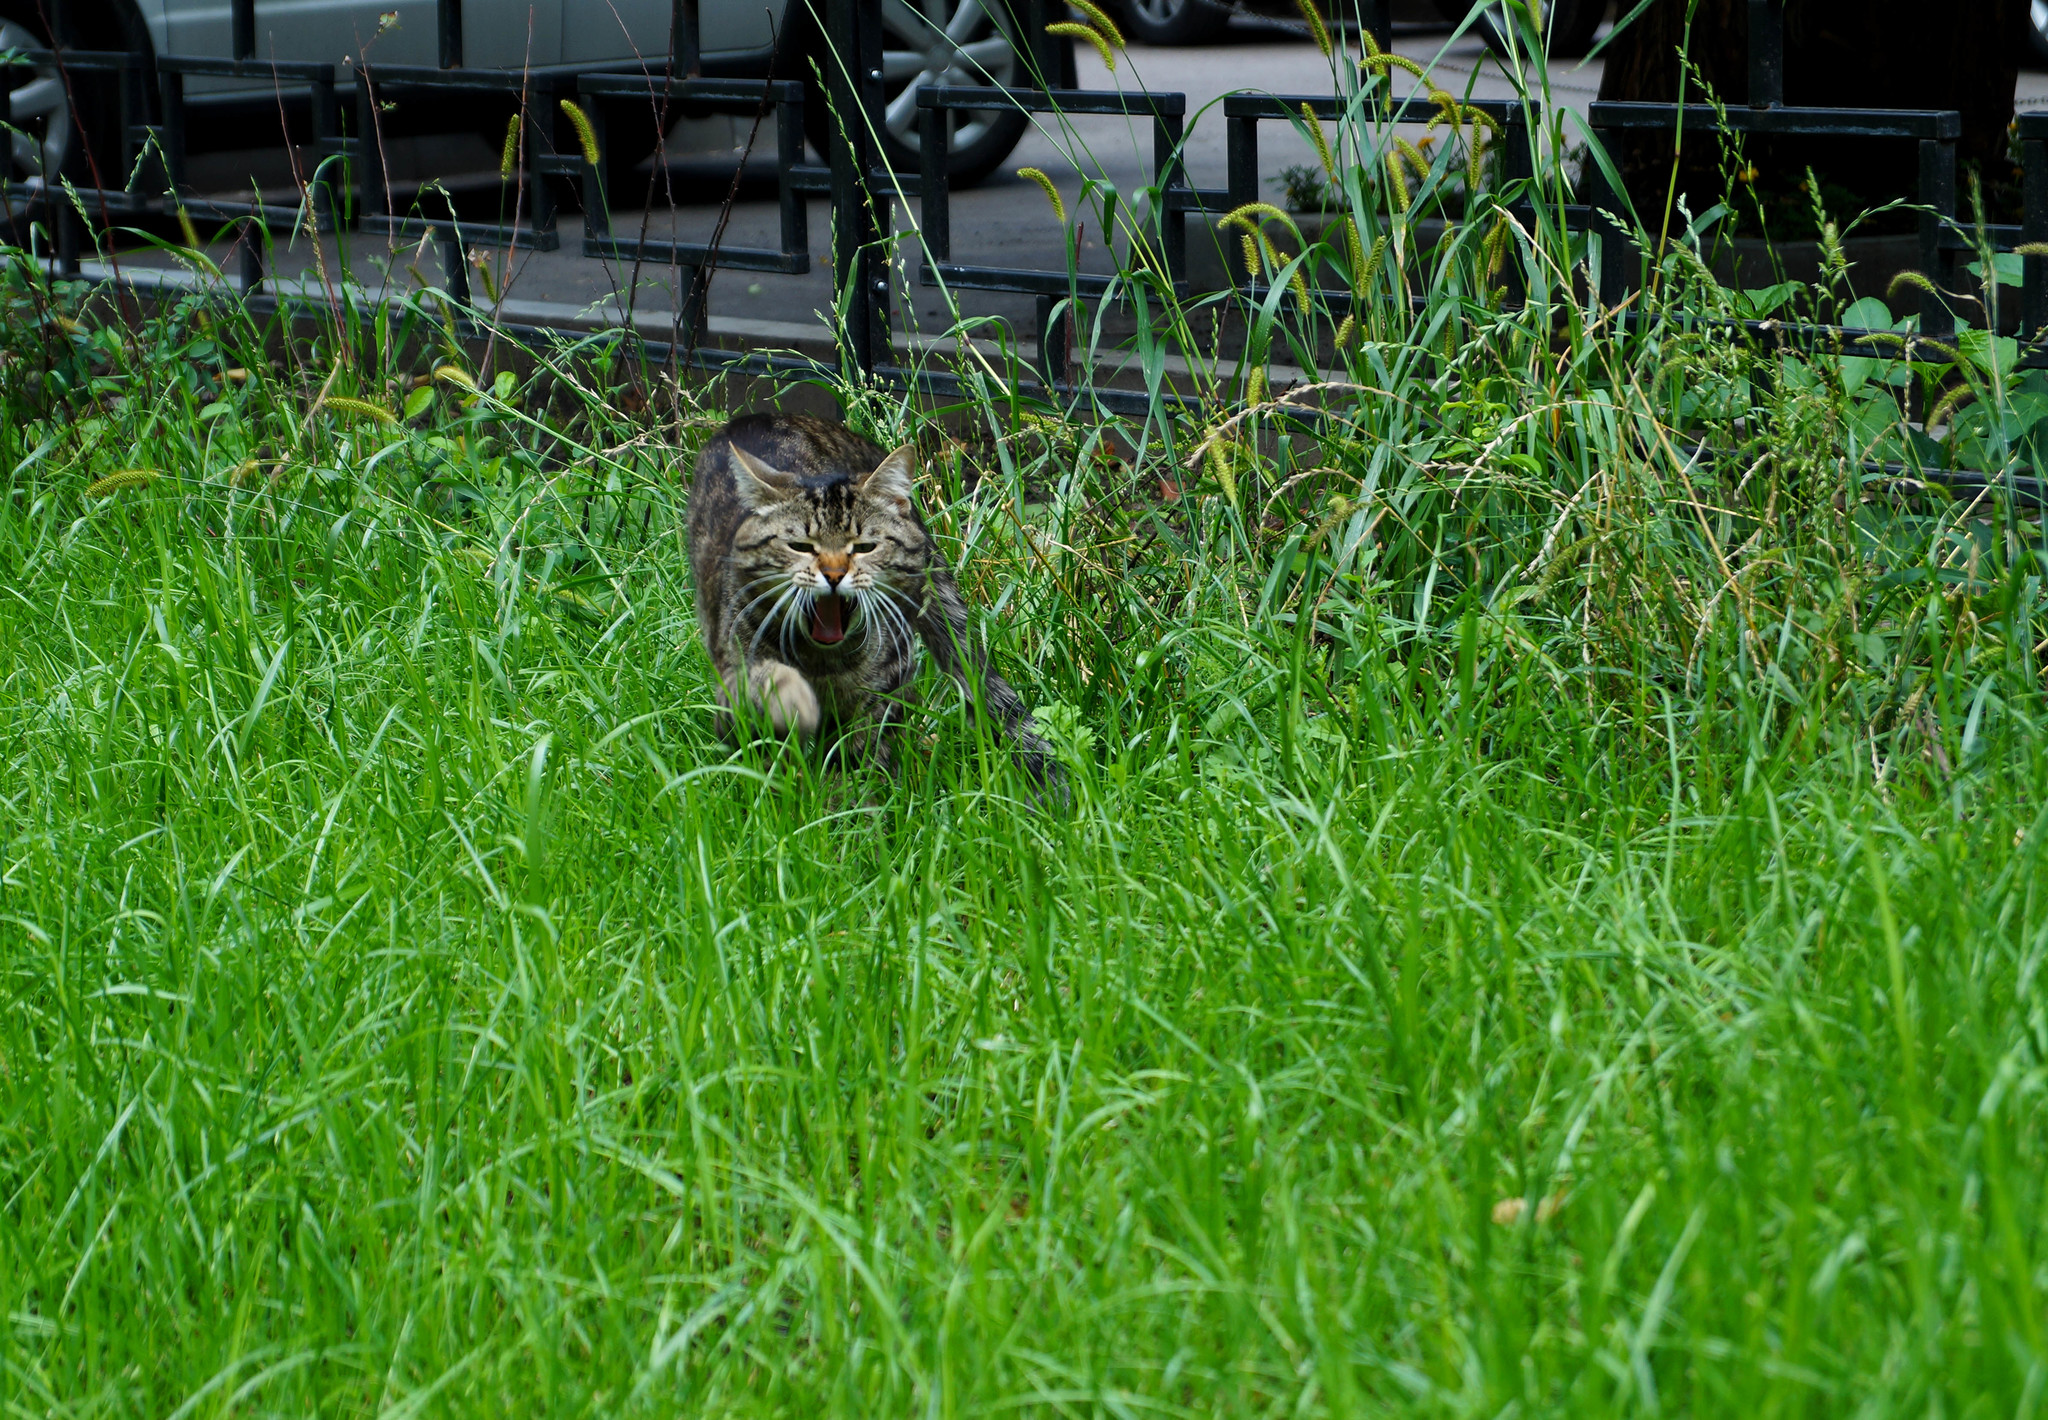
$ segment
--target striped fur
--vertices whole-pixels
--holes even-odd
[[[920,647],[1002,728],[1026,771],[1041,785],[1058,779],[1058,767],[1013,688],[992,670],[970,633],[968,611],[954,576],[913,507],[914,464],[909,446],[890,453],[841,426],[802,416],[755,414],[732,420],[700,452],[689,500],[689,542],[700,629],[720,682],[720,704],[756,729],[802,736],[889,762],[892,736],[916,674]]]

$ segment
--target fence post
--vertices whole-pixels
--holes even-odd
[[[686,354],[696,348],[706,336],[708,269],[705,265],[684,265],[680,268],[682,296],[677,315],[677,347]]]
[[[161,134],[166,183],[174,193],[181,193],[187,181],[185,145],[184,74],[171,70],[160,70],[158,77],[163,120]]]
[[[870,374],[888,354],[889,283],[885,235],[871,188],[882,157],[876,137],[883,120],[879,0],[827,0],[825,65],[833,132],[830,154],[835,284],[846,296],[846,353],[860,373]]]
[[[462,245],[459,226],[451,220],[445,227],[437,223],[434,229],[434,235],[443,269],[444,289],[456,311],[458,324],[467,324],[468,309],[471,304],[471,294],[467,272],[467,259]]]
[[[1531,228],[1536,227],[1537,194],[1529,190],[1516,197],[1513,190],[1519,185],[1532,185],[1535,173],[1534,135],[1525,109],[1518,104],[1507,109],[1502,126],[1502,188],[1509,201],[1503,204],[1518,215],[1526,214]],[[1527,298],[1526,272],[1519,260],[1507,260],[1505,264],[1507,296],[1510,302],[1518,304]],[[1512,229],[1506,239],[1512,248],[1514,239]]]
[[[1748,102],[1750,107],[1758,109],[1782,107],[1784,78],[1783,51],[1783,0],[1748,0]]]
[[[67,199],[68,195],[60,193],[48,198],[56,214],[56,238],[59,269],[66,277],[77,277],[82,271],[83,222],[74,204]]]
[[[557,231],[558,214],[554,194],[546,173],[542,137],[547,137],[546,147],[552,151],[567,120],[558,107],[556,80],[546,75],[533,77],[528,87],[526,144],[529,226],[536,238]],[[572,131],[569,142],[579,142]],[[453,0],[443,0],[444,7]]]
[[[1627,229],[1617,210],[1623,195],[1611,188],[1598,164],[1590,161],[1584,179],[1588,187],[1589,235],[1600,239],[1600,251],[1596,287],[1600,306],[1611,308],[1620,305],[1627,288],[1625,266]],[[1596,119],[1592,124],[1591,139],[1604,147],[1612,130],[1601,126]]]
[[[1155,179],[1159,189],[1161,246],[1169,282],[1177,288],[1186,279],[1185,174],[1182,158],[1183,120],[1178,108],[1178,95],[1154,96]],[[1113,234],[1105,233],[1105,242]]]
[[[315,236],[322,230],[341,231],[346,203],[340,195],[348,186],[347,176],[337,177],[323,167],[329,157],[341,151],[341,131],[338,102],[330,67],[326,78],[314,80],[310,95],[310,128],[316,180],[311,187]]]
[[[1070,297],[1041,294],[1035,298],[1041,371],[1047,398],[1056,401],[1062,385],[1071,387],[1073,374],[1069,348],[1073,321],[1076,311]]]
[[[358,169],[356,177],[362,188],[362,207],[366,214],[384,217],[392,216],[388,177],[381,146],[379,126],[376,119],[377,103],[371,68],[359,63],[355,68],[357,124],[354,146]]]
[[[592,164],[579,150],[580,184],[583,196],[585,241],[611,238],[613,231],[604,164]],[[577,103],[591,127],[600,159],[610,150],[606,104],[596,100],[586,100],[579,97],[571,101]]]
[[[951,259],[950,230],[950,187],[946,148],[951,126],[951,111],[937,107],[927,107],[920,111],[920,231],[931,262],[944,263]]]
[[[263,254],[259,243],[261,224],[255,216],[241,219],[238,240],[238,261],[241,295],[248,296],[259,292],[264,281]]]
[[[1391,26],[1388,0],[1362,0],[1360,8],[1360,22],[1369,33],[1381,53],[1389,51],[1391,39]]]
[[[1229,115],[1226,119],[1226,164],[1228,200],[1233,211],[1258,200],[1258,118],[1249,116]],[[1250,280],[1249,274],[1243,271],[1235,249],[1227,236],[1212,224],[1205,228],[1204,240],[1217,240],[1226,277],[1232,288],[1242,287]]]
[[[1919,201],[1923,209],[1918,220],[1923,273],[1938,288],[1946,285],[1948,261],[1943,244],[1944,232],[1955,202],[1955,138],[1951,137],[1919,140]],[[1922,291],[1920,298],[1920,336],[1947,341],[1954,333],[1954,315],[1936,292]]]
[[[1024,56],[1027,62],[1026,84],[1035,84],[1049,90],[1061,88],[1065,82],[1063,40],[1046,32],[1046,26],[1064,17],[1064,0],[1024,0],[1021,22],[1026,32],[1024,36]]]
[[[2020,118],[2023,160],[2023,244],[2048,243],[2048,134],[2024,117]],[[2048,323],[2048,257],[2031,255],[2023,257],[2023,341],[2039,339]]]
[[[437,11],[438,64],[443,70],[464,68],[463,18],[461,0],[438,0]]]
[[[686,80],[699,77],[701,66],[699,6],[698,0],[672,0],[670,47],[673,74]]]

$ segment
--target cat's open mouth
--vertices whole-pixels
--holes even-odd
[[[835,595],[816,596],[811,603],[808,628],[809,639],[820,645],[834,645],[844,640],[854,607],[848,598]]]

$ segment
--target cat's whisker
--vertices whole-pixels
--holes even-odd
[[[914,632],[904,612],[892,600],[885,603],[894,626],[898,647],[907,653],[915,644]]]
[[[797,600],[791,615],[785,618],[782,628],[780,646],[786,660],[793,658],[790,637],[796,628],[807,624],[811,617],[815,594],[811,589],[798,587]]]
[[[862,592],[861,606],[870,623],[869,627],[870,635],[878,638],[893,639],[900,618],[884,593],[878,588],[870,587]]]
[[[902,639],[901,644],[906,647],[914,645],[913,634],[903,610],[897,606],[893,589],[878,585],[875,589],[875,596],[881,608],[886,612],[895,631]]]
[[[874,638],[873,616],[870,609],[868,590],[855,588],[841,594],[852,602],[854,609],[854,618],[858,622],[861,634],[860,644],[865,648]]]
[[[748,655],[750,660],[759,647],[761,639],[770,625],[775,624],[783,611],[784,603],[799,590],[792,585],[786,586],[760,622],[749,645]],[[782,640],[785,650],[788,625],[787,618],[782,618]]]
[[[774,596],[785,585],[776,580],[770,583],[767,590],[759,594],[745,604],[734,617],[735,623],[744,621],[756,606]],[[762,582],[749,583],[742,591],[742,595]]]

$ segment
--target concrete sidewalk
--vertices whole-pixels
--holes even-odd
[[[1118,118],[1040,116],[1009,159],[983,185],[952,193],[953,259],[974,264],[1063,269],[1062,233],[1038,187],[1014,174],[1027,165],[1045,170],[1074,204],[1084,175],[1131,199],[1152,180],[1152,135],[1146,123]],[[1331,64],[1297,26],[1241,16],[1218,44],[1199,48],[1129,48],[1113,73],[1084,45],[1077,61],[1081,86],[1184,92],[1188,101],[1186,169],[1195,186],[1222,188],[1226,182],[1225,124],[1216,108],[1224,94],[1237,90],[1316,95],[1332,92]],[[614,233],[686,241],[709,241],[737,170],[741,187],[721,240],[726,247],[778,245],[779,213],[774,197],[773,120],[764,123],[742,168],[750,119],[715,118],[683,122],[673,133],[663,201],[651,210],[615,212]],[[580,256],[581,219],[564,216],[559,251],[493,253],[493,267],[508,320],[598,327],[621,321],[629,288],[637,328],[664,337],[673,327],[682,272],[670,267],[626,267]],[[830,349],[830,204],[819,198],[807,203],[812,270],[799,276],[719,271],[710,294],[711,335],[721,343],[825,352]],[[464,136],[401,141],[388,153],[395,187],[437,180],[474,206],[490,203],[497,187],[496,156],[478,139]],[[328,273],[347,268],[366,291],[443,277],[431,246],[401,247],[359,233],[322,241]],[[1429,67],[1439,83],[1461,94],[1505,98],[1515,91],[1477,39],[1450,40],[1447,34],[1403,37],[1395,48]],[[288,172],[276,153],[209,154],[192,164],[195,183],[229,197],[256,185],[288,193]],[[899,281],[893,324],[912,348],[951,323],[936,290]],[[1276,178],[1285,166],[1316,162],[1312,147],[1284,122],[1261,125],[1262,196],[1282,201]],[[1005,320],[1028,353],[1034,341],[1031,297],[967,291],[957,293],[963,313]],[[278,240],[271,277],[273,287],[320,286],[309,237]],[[1598,89],[1598,63],[1557,67],[1547,80],[1554,99],[1582,109]],[[895,204],[895,230],[903,234],[899,270],[914,272],[918,256],[916,202]],[[1112,268],[1095,224],[1081,219],[1083,269]],[[131,252],[122,259],[130,269],[171,265],[157,252]],[[1205,223],[1189,220],[1191,247],[1205,238]]]

